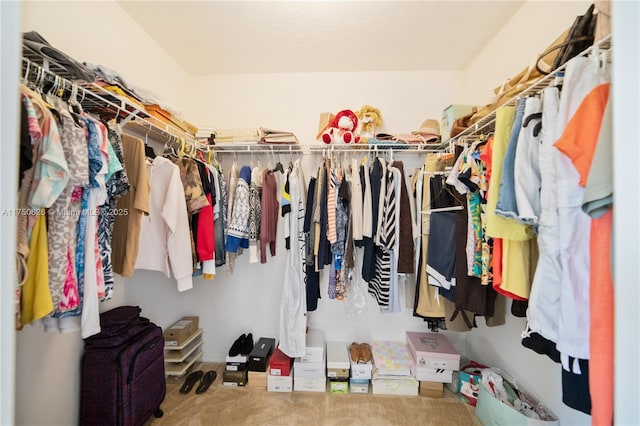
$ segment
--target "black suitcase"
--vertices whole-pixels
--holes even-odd
[[[140,315],[140,307],[122,306],[100,314],[101,332],[86,339],[81,364],[81,382],[80,425],[143,425],[152,415],[162,417],[160,406],[166,394],[166,386],[164,364],[164,341],[161,328]]]

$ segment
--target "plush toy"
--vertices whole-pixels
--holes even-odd
[[[369,105],[363,105],[360,110],[356,112],[356,114],[360,121],[361,128],[360,133],[363,138],[369,138],[375,136],[375,128],[381,126],[382,122],[382,117],[379,109]]]
[[[322,134],[322,141],[327,144],[334,143],[358,143],[360,139],[359,135],[357,134],[358,128],[358,119],[355,113],[350,110],[343,110],[338,112],[333,120]]]

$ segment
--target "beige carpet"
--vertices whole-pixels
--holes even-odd
[[[222,375],[224,364],[204,363],[193,368],[205,371],[213,369],[219,373],[215,381],[205,394],[195,395],[195,387],[187,396],[178,393],[185,377],[168,377],[167,382],[167,394],[162,407],[165,414],[161,419],[151,418],[147,426],[176,425],[194,426],[205,425],[302,425],[306,426],[319,425],[418,425],[422,426],[449,425],[481,425],[473,414],[472,408],[459,401],[454,394],[445,389],[445,398],[413,397],[382,395],[311,393],[303,392],[275,393],[256,388],[231,388],[222,386]]]

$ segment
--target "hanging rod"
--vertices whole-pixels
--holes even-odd
[[[556,78],[556,74],[565,69],[569,61],[556,69],[548,75],[542,76],[528,87],[518,94],[497,107],[485,116],[481,118],[476,122],[451,139],[455,141],[461,138],[480,134],[486,130],[493,131],[495,126],[496,112],[499,108],[506,106],[514,106],[523,97],[533,94],[538,94],[552,82]],[[611,48],[611,35],[607,35],[577,55],[578,56],[586,56],[596,49],[602,48],[605,49]]]
[[[435,153],[442,153],[447,151],[419,144],[399,144],[395,143],[383,144],[364,144],[342,145],[314,145],[308,144],[290,145],[260,144],[262,143],[248,144],[230,144],[217,144],[212,147],[215,152],[220,153],[233,153],[238,154],[255,153],[298,153],[308,154],[320,152],[333,153],[371,153],[392,151],[396,154]]]

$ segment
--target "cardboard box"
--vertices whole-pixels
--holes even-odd
[[[291,371],[293,360],[285,354],[277,347],[273,353],[270,359],[269,364],[270,374],[276,376],[289,376]]]
[[[450,139],[450,134],[451,128],[455,120],[464,116],[472,113],[474,106],[468,105],[464,105],[454,104],[446,107],[443,111],[442,117],[440,123],[441,139],[443,142]]]
[[[249,371],[248,374],[248,384],[247,382],[248,387],[267,389],[267,376],[268,376],[267,372],[261,372]]]
[[[443,394],[444,386],[442,383],[427,381],[419,381],[419,392],[420,396],[423,396],[437,398],[442,398]]]
[[[342,394],[347,394],[349,391],[349,380],[347,379],[329,379],[329,392],[331,393]]]
[[[457,351],[449,341],[446,336],[440,333],[416,332],[406,332],[406,344],[416,366],[422,368],[436,368],[448,370],[458,371],[460,366],[460,356]]]
[[[367,394],[369,391],[369,386],[370,380],[366,379],[352,379],[354,378],[350,379],[350,393],[356,393]]]
[[[423,381],[445,383],[452,383],[453,371],[451,370],[440,369],[430,368],[416,368],[416,374],[415,376],[418,381]]]
[[[316,140],[322,140],[322,135],[326,129],[330,126],[336,116],[333,113],[329,112],[324,112],[320,114],[318,129],[318,132],[316,138]]]
[[[372,394],[393,395],[416,396],[419,394],[419,382],[412,377],[401,377],[393,376],[395,377],[388,376],[390,377],[374,377],[372,380]]]
[[[351,379],[363,379],[367,380],[371,379],[372,375],[373,366],[372,362],[364,364],[359,364],[355,362],[351,361]]]
[[[253,351],[249,354],[248,366],[248,370],[253,371],[266,372],[269,364],[269,359],[275,347],[275,339],[261,337],[254,345]]]
[[[346,343],[340,342],[331,341],[326,343],[327,351],[327,368],[329,369],[348,370],[350,366],[350,360],[349,355],[347,349]]]
[[[306,340],[305,355],[301,357],[301,362],[324,362],[325,357],[324,355],[325,349],[324,334],[321,330],[313,329],[309,329],[306,335]]]
[[[223,373],[223,386],[245,386],[248,380],[247,371],[226,371],[226,369]]]
[[[507,426],[554,426],[560,424],[558,419],[552,414],[529,396],[528,399],[534,403],[529,405],[535,405],[546,414],[545,420],[539,420],[527,417],[512,407],[495,398],[485,387],[481,382],[479,388],[478,401],[475,410],[475,414],[482,424],[486,425]]]
[[[165,346],[180,346],[198,330],[199,317],[195,316],[187,316],[179,320],[164,331],[163,334],[165,341]]]
[[[323,376],[322,378],[296,377],[294,379],[294,391],[313,392],[326,392],[326,377]],[[295,366],[294,369],[295,372]]]
[[[292,392],[293,388],[293,375],[273,375],[269,374],[267,377],[267,390],[270,392]]]
[[[325,371],[325,363],[323,359],[321,362],[302,362],[300,358],[296,358],[294,364],[293,375],[295,379],[302,378],[311,378],[324,379],[326,378]]]

